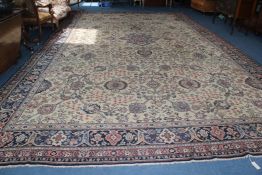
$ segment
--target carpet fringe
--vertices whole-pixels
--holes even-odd
[[[259,156],[247,155],[242,157],[228,158],[218,158],[202,160],[198,160],[182,161],[167,162],[149,163],[141,163],[125,164],[121,164],[101,165],[51,165],[33,164],[16,165],[12,165],[0,166],[0,169],[15,168],[21,168],[30,167],[34,168],[38,167],[47,168],[88,168],[95,168],[114,167],[124,167],[141,166],[145,166],[162,165],[166,165],[185,164],[195,163],[206,162],[216,162],[238,160],[242,160],[246,159],[250,162],[250,158],[262,158],[262,155]]]

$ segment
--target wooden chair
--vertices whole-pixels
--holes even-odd
[[[205,13],[208,12],[214,12],[216,8],[216,1],[214,0],[191,0],[191,7],[195,9]]]
[[[251,19],[252,16],[255,10],[257,0],[217,0],[216,3],[216,13],[214,13],[213,22],[214,23],[216,18],[218,15],[219,14],[223,14],[226,18],[225,23],[227,19],[227,18],[231,19],[231,34],[233,34],[235,25],[236,25],[237,21],[242,21]]]
[[[256,34],[261,33],[262,33],[262,9],[261,9],[251,18],[253,19],[247,20],[246,20],[244,24],[245,24],[246,28],[246,34],[248,34],[249,30],[253,30]]]
[[[144,6],[144,0],[134,0],[133,4],[134,2],[134,7],[138,1],[139,5],[139,6],[145,7]]]
[[[77,4],[79,8],[80,6],[81,0],[69,0],[69,5],[71,6]],[[90,1],[93,2],[93,1],[94,0]]]
[[[231,18],[232,23],[231,34],[233,34],[235,24],[236,20],[235,21],[236,16],[235,13],[236,15],[237,5],[238,1],[236,0],[217,0],[216,3],[216,13],[214,13],[213,19],[213,23],[215,23],[215,20],[218,15],[219,14],[223,14],[225,17],[225,23],[229,17],[230,20]]]
[[[53,23],[57,26],[55,27],[59,28],[59,24],[60,20],[70,15],[71,9],[70,5],[69,7],[70,0],[45,0],[46,3],[50,3],[52,6],[51,10],[53,17]],[[38,9],[38,12],[42,12],[49,13],[50,9],[41,7],[41,8]]]
[[[53,29],[54,27],[53,22],[53,18],[52,5],[50,4],[44,4],[37,2],[34,0],[25,0],[24,3],[24,8],[25,10],[23,16],[23,21],[24,25],[26,25],[37,26],[39,31],[38,36],[39,41],[40,41],[42,34],[42,25],[48,22],[51,22]],[[47,8],[50,10],[47,12],[39,12],[38,8]]]
[[[166,7],[170,6],[169,7],[171,8],[173,4],[173,0],[166,0]]]

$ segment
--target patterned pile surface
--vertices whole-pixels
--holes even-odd
[[[181,14],[83,14],[78,15],[67,29],[62,33],[53,38],[43,50],[32,57],[31,61],[11,80],[0,91],[0,164],[40,163],[45,164],[103,164],[170,161],[200,159],[206,159],[218,157],[235,157],[247,154],[262,154],[262,87],[261,74],[262,68],[251,61],[235,48]]]

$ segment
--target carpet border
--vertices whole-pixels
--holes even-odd
[[[175,160],[155,160],[152,162],[158,162],[160,163],[165,162],[169,162],[176,163],[179,161],[191,162],[195,160],[199,160],[204,161],[210,159],[210,160],[226,158],[231,158],[242,157],[246,155],[261,155],[262,152],[256,153],[251,153],[248,151],[247,151],[242,154],[237,155],[218,156],[219,155],[214,156],[214,155],[210,157],[198,158],[192,157],[194,158],[188,158],[190,159],[183,158],[183,160],[173,159]],[[21,67],[19,72],[16,73],[18,74],[11,79],[10,80],[14,81],[15,78],[21,74],[23,74],[24,77],[26,75],[22,73],[27,73],[22,69],[30,68],[31,64],[34,65],[37,60],[36,57],[40,55],[37,54],[43,54],[44,51],[48,49],[49,49],[56,39],[61,33],[52,37],[47,43],[39,52],[34,55],[34,57],[29,59],[30,62],[29,65],[26,65],[27,61],[25,64],[25,67]],[[196,25],[197,24],[200,29],[201,30],[202,29],[207,30],[204,32],[212,32],[210,31],[201,25],[200,25],[195,21],[191,19],[190,19],[192,23],[196,23],[192,25]],[[230,49],[238,49],[219,36],[218,37],[215,33],[211,33],[211,35],[214,34],[217,36],[211,36],[213,37],[217,37],[225,42],[231,47],[233,47]],[[14,165],[23,164],[28,164],[26,163],[33,164],[39,164],[37,161],[35,162],[28,162],[14,163]],[[242,54],[243,56],[243,58],[249,59],[249,57],[240,51],[239,52],[239,49],[237,54]],[[140,162],[133,161],[133,163],[131,162],[127,162],[126,164],[135,164]],[[60,166],[64,164],[54,164],[54,162],[53,162],[49,165]],[[112,165],[120,164],[124,164],[126,163],[120,162],[121,163],[116,162],[114,163],[113,161]],[[78,163],[75,163],[77,164],[72,166],[81,166],[78,161]],[[92,163],[86,162],[88,165],[92,165]],[[201,32],[202,31],[197,31],[202,35],[200,36],[203,36]],[[183,14],[185,18],[189,16]],[[68,166],[72,165],[72,163],[70,162],[69,161],[70,165],[65,165]],[[40,164],[46,164],[44,163],[40,161]],[[112,161],[109,162],[111,163],[105,163],[107,164],[111,164]],[[13,163],[8,163],[8,165],[11,165]],[[192,26],[193,29],[195,29],[195,26]],[[1,166],[6,166],[3,164],[1,164]],[[183,13],[175,13],[177,14],[181,14]],[[242,67],[245,71],[246,69]],[[252,61],[252,59],[249,60]],[[9,82],[10,81],[6,82],[9,83]],[[8,83],[7,87],[9,85]],[[125,13],[128,14],[130,13]],[[258,68],[260,67],[259,65]]]

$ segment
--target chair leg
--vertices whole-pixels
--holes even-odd
[[[226,15],[225,18],[224,23],[227,24],[228,18]]]
[[[59,29],[59,22],[58,19],[55,23],[57,29]]]
[[[233,18],[232,27],[231,25],[231,30],[230,34],[232,35],[234,32],[234,30],[236,22],[235,22]]]
[[[38,39],[40,43],[41,40],[42,32],[42,28],[41,24],[38,25],[39,30]]]
[[[234,23],[234,18],[231,18],[230,25],[233,25]]]
[[[33,48],[29,45],[30,40],[29,35],[26,30],[24,26],[22,26],[22,41],[24,46],[29,50],[30,50],[31,54],[33,52]]]
[[[231,29],[230,35],[233,35],[234,31],[234,26],[232,26]]]
[[[249,30],[250,29],[246,28],[245,35],[247,36],[249,32]]]
[[[217,13],[214,13],[212,21],[213,24],[215,24],[216,16],[217,18]]]
[[[55,27],[55,25],[52,17],[51,21],[52,27],[52,31],[54,31]]]

